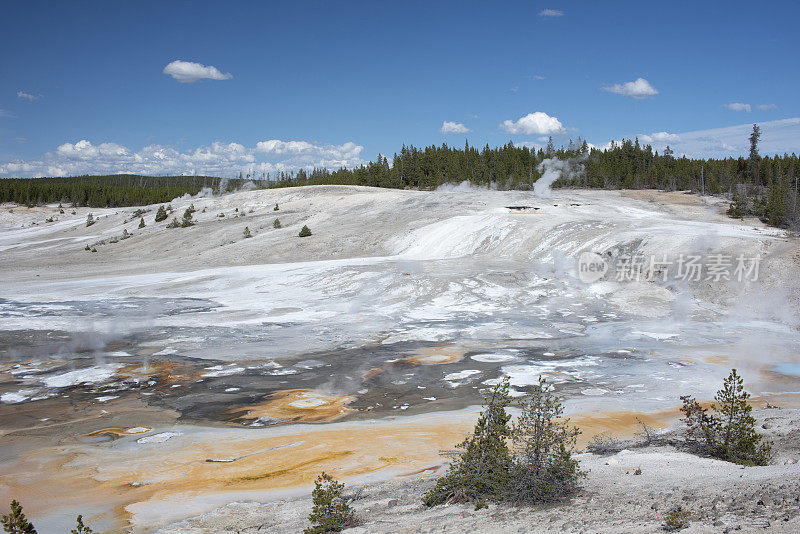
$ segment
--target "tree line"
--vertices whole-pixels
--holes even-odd
[[[712,159],[676,157],[668,145],[661,154],[649,144],[641,145],[637,139],[613,143],[605,151],[589,146],[585,140],[570,141],[568,146],[555,149],[551,138],[546,148],[534,149],[509,143],[499,147],[478,149],[466,143],[463,149],[433,145],[421,149],[403,146],[391,159],[379,154],[376,160],[355,168],[332,171],[325,169],[280,173],[269,183],[271,187],[332,184],[401,188],[432,189],[444,184],[468,181],[473,185],[503,189],[530,189],[542,173],[541,163],[549,157],[574,161],[576,171],[556,181],[554,187],[578,187],[582,188],[687,190],[701,194],[724,196],[731,199],[730,216],[755,216],[774,226],[797,226],[800,221],[798,206],[798,177],[800,173],[800,163],[795,153],[762,157],[758,154],[759,127],[755,125],[750,137],[751,149],[748,157]]]
[[[223,179],[218,177],[200,176],[159,176],[155,177],[126,174],[117,175],[65,177],[51,178],[18,178],[0,179],[0,202],[11,202],[28,206],[57,202],[71,206],[112,207],[145,205],[168,202],[187,193],[193,195],[198,194],[204,187],[219,192],[220,188],[228,191],[240,188],[245,183],[244,179]]]
[[[758,150],[761,129],[754,124],[748,157],[711,159],[676,157],[668,145],[661,154],[649,144],[642,145],[638,139],[621,141],[601,151],[581,139],[570,140],[568,145],[556,149],[551,138],[546,147],[537,149],[511,143],[493,148],[487,145],[480,149],[465,143],[463,148],[433,145],[423,148],[405,145],[392,158],[379,154],[374,161],[352,168],[299,170],[266,175],[264,180],[252,180],[250,175],[228,180],[215,177],[148,177],[131,175],[87,176],[68,178],[0,179],[0,201],[30,205],[48,202],[68,202],[77,206],[108,207],[162,203],[187,193],[195,194],[205,187],[230,190],[238,189],[248,180],[260,187],[282,187],[332,184],[391,188],[433,189],[444,184],[467,181],[474,185],[502,189],[530,189],[542,173],[541,163],[548,158],[572,160],[576,171],[558,180],[553,186],[612,189],[637,189],[688,190],[699,193],[725,196],[731,200],[730,216],[757,216],[770,225],[783,227],[798,226],[800,219],[798,207],[798,180],[800,165],[796,153],[761,157]]]

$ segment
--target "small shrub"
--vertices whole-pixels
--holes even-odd
[[[86,245],[84,250],[89,251],[91,250],[90,246],[88,244]]]
[[[655,430],[644,422],[638,417],[635,417],[636,420],[642,429],[636,435],[637,438],[641,439],[644,445],[647,446],[651,445],[658,441],[658,437]]]
[[[687,527],[689,524],[689,512],[685,510],[680,506],[676,506],[669,510],[665,515],[663,527],[664,530],[670,532],[677,531]]]
[[[138,226],[139,229],[145,228],[146,225],[144,220],[143,217],[142,217]]]
[[[251,238],[252,236],[251,231],[250,233],[249,227],[245,227],[243,234],[243,236],[246,240],[246,238]]]
[[[82,518],[82,515],[78,515],[76,522],[76,527],[70,531],[70,534],[93,534],[94,532],[92,529],[84,525]]]
[[[642,474],[642,470],[641,467],[637,467],[633,474],[636,475],[640,475]]]
[[[92,213],[88,213],[87,217],[86,226],[87,227],[93,226],[92,225],[96,222],[94,218]]]
[[[281,227],[280,219],[276,218],[273,223],[273,227],[276,229],[280,229]]]
[[[279,211],[279,207],[277,203],[276,202],[274,209],[273,207],[273,211]]]
[[[312,235],[312,233],[308,226],[304,225],[299,233],[299,237],[307,237]]]
[[[10,506],[11,509],[9,514],[1,516],[0,522],[3,526],[5,532],[11,534],[36,534],[35,527],[26,518],[23,512],[22,507],[16,500],[12,500]]]
[[[155,222],[160,222],[167,219],[167,213],[163,205],[159,206],[159,207],[155,216]]]
[[[624,447],[623,443],[610,434],[605,432],[593,436],[586,448],[587,451],[597,455],[608,455],[615,454],[621,451]]]
[[[51,223],[54,222],[54,219],[51,215],[51,217],[45,219],[46,224],[47,223]]]
[[[92,248],[91,251],[92,252],[94,253],[98,251],[97,250],[96,248]]]
[[[331,476],[323,472],[316,480],[312,496],[313,508],[308,518],[312,525],[304,530],[304,534],[322,534],[330,532],[338,532],[356,523],[355,513],[343,497],[344,484],[339,483]]]
[[[173,220],[168,224],[166,228],[179,228],[181,227],[181,223],[177,218],[173,218]]]

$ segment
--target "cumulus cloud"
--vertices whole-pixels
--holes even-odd
[[[36,95],[24,92],[25,91],[17,91],[17,97],[20,99],[26,100],[30,102],[32,102],[40,98],[42,96],[40,95]]]
[[[603,90],[635,99],[642,99],[659,94],[659,92],[645,79],[640,77],[634,81],[615,84],[610,86],[606,86],[602,87]]]
[[[176,60],[170,63],[163,69],[163,73],[169,75],[175,79],[182,83],[192,83],[200,79],[224,80],[231,79],[233,76],[229,73],[223,73],[213,66],[206,66],[199,63]]]
[[[552,117],[543,112],[538,111],[522,117],[516,121],[506,120],[500,124],[500,128],[512,134],[537,135],[543,135],[564,134],[565,130],[562,124],[556,117]]]
[[[64,143],[38,160],[28,161],[16,161],[0,164],[0,176],[14,177],[35,176],[65,176],[85,174],[106,174],[129,173],[151,175],[203,174],[208,175],[233,176],[241,172],[253,174],[295,171],[299,169],[353,167],[367,162],[360,158],[363,147],[351,142],[338,145],[323,145],[302,141],[269,140],[258,142],[254,148],[233,142],[229,143],[216,142],[184,152],[160,145],[148,145],[136,151],[112,142],[101,143],[96,145],[87,140],[81,140],[75,143]]]
[[[649,135],[645,134],[638,136],[640,141],[644,143],[650,144],[655,143],[664,143],[671,142],[673,143],[681,141],[681,137],[676,134],[671,134],[667,132],[663,131],[661,132],[656,132]]]
[[[727,109],[735,111],[745,111],[749,113],[751,112],[751,105],[749,104],[737,102],[733,102],[725,105]]]
[[[773,110],[778,108],[779,107],[775,104],[762,104],[757,106],[757,109],[762,110]]]
[[[462,134],[469,133],[471,130],[466,126],[464,124],[453,121],[448,121],[444,120],[440,129],[440,132],[444,134]]]
[[[668,144],[677,156],[723,158],[745,156],[749,153],[749,136],[752,131],[752,122],[739,125],[712,129],[683,132],[679,134],[670,134],[666,132],[651,134],[653,148],[661,152]],[[779,120],[759,122],[762,135],[759,144],[761,155],[790,153],[795,152],[800,144],[800,117]],[[610,142],[598,147],[602,150],[611,148]],[[647,136],[639,136],[641,142]]]
[[[539,16],[542,17],[560,17],[564,15],[563,11],[559,10],[551,9],[543,9],[543,10],[539,12]]]

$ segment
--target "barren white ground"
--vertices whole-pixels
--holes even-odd
[[[583,381],[588,384],[566,400],[569,413],[586,415],[615,411],[656,412],[674,407],[678,393],[688,392],[709,400],[731,367],[740,369],[753,393],[776,404],[795,404],[800,341],[797,328],[800,262],[796,237],[753,221],[727,219],[722,201],[677,193],[584,191],[559,191],[544,199],[527,192],[499,192],[460,187],[434,192],[400,191],[356,187],[324,186],[248,192],[173,200],[174,217],[194,203],[196,226],[172,230],[152,221],[156,206],[147,207],[146,227],[140,230],[132,208],[87,209],[27,208],[5,205],[0,210],[0,322],[3,330],[62,330],[79,334],[121,334],[157,328],[258,329],[264,336],[257,345],[233,343],[211,351],[204,336],[158,339],[162,348],[230,363],[208,372],[234,374],[244,370],[238,361],[273,361],[317,351],[411,342],[458,344],[480,350],[475,362],[491,362],[520,390],[543,374],[556,383]],[[715,254],[760,259],[758,281],[664,278],[619,282],[613,276],[588,284],[577,278],[576,257],[585,251],[657,258]],[[630,480],[591,456],[589,487],[635,484],[682,485],[655,466],[666,460],[699,467],[680,471],[689,484],[699,484],[717,470],[722,480],[732,468],[661,451],[645,451],[619,460],[641,462],[646,475]],[[109,380],[116,371],[113,352],[91,368],[41,377],[3,396],[2,403],[21,405],[54,395],[71,384]],[[127,507],[138,530],[152,529],[203,509],[184,509],[142,502]],[[492,382],[476,368],[441,375],[453,387],[484,387]],[[157,301],[201,298],[216,305],[195,312],[165,313]],[[568,361],[527,360],[508,345],[537,347],[549,354],[574,354]],[[170,444],[188,444],[194,433],[177,431],[169,437]],[[110,313],[107,307],[136,298],[142,304]],[[389,469],[372,473],[371,480],[390,480],[397,472]],[[773,466],[766,476],[776,478],[789,467]],[[609,358],[609,354],[632,355],[629,364]],[[296,236],[304,224],[313,230],[310,238]],[[121,446],[136,447],[134,438],[123,438]],[[84,226],[89,212],[98,220],[93,226]],[[117,241],[125,229],[133,236]],[[242,237],[246,225],[254,237]]]

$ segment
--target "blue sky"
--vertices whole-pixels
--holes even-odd
[[[798,67],[800,3],[792,1],[757,4],[741,2],[395,2],[41,2],[4,1],[0,23],[0,177],[125,171],[178,174],[188,172],[230,174],[249,169],[264,172],[318,164],[355,164],[412,144],[497,145],[511,141],[539,146],[552,133],[558,143],[579,135],[598,147],[620,137],[649,136],[656,147],[669,143],[690,155],[737,155],[746,148],[746,140],[736,142],[744,124],[763,124],[765,151],[800,152],[800,121],[784,121],[800,116],[800,71]]]

